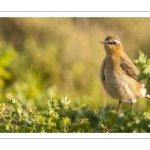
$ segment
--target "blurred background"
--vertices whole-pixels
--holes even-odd
[[[99,72],[101,63],[105,56],[104,46],[98,42],[103,41],[107,36],[112,35],[119,37],[123,45],[125,51],[132,60],[138,59],[139,51],[143,52],[150,58],[150,18],[0,18],[0,102],[7,102],[8,98],[13,98],[19,101],[27,108],[31,108],[35,107],[38,108],[42,107],[49,97],[60,98],[64,95],[67,95],[68,99],[71,99],[71,105],[80,107],[88,104],[91,108],[95,109],[100,106],[104,106],[107,104],[111,104],[113,109],[116,109],[118,101],[111,99],[102,88],[99,77]],[[150,111],[150,100],[144,99],[139,99],[137,104],[135,105],[135,109],[140,110],[145,110]],[[130,104],[123,103],[121,107],[122,109],[130,107]]]

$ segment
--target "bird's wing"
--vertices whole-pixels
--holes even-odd
[[[100,71],[100,78],[103,84],[105,84],[105,76],[104,71],[106,66],[106,62],[104,58],[104,62],[103,60],[102,65]]]
[[[124,72],[129,76],[135,79],[136,80],[138,80],[139,71],[133,63],[129,61],[125,60],[121,60],[121,61],[120,65]]]

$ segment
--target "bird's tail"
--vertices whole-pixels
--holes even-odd
[[[146,96],[145,97],[150,99],[150,94],[146,94]]]

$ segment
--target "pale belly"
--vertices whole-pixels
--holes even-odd
[[[127,102],[131,102],[136,103],[137,98],[138,98],[142,97],[142,94],[143,94],[143,98],[146,93],[146,89],[141,87],[140,83],[139,83],[134,79],[125,74],[119,74],[119,72],[114,72],[109,70],[105,70],[105,89],[112,98],[122,101]],[[144,92],[142,93],[140,92]]]

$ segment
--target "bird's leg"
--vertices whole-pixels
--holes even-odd
[[[131,99],[131,111],[133,108],[134,104]]]
[[[121,102],[119,99],[119,103],[116,111],[118,112],[116,113],[118,113]]]

